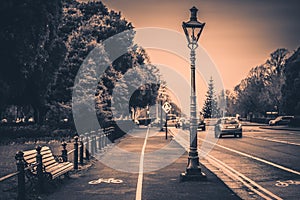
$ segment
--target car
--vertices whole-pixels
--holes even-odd
[[[290,123],[290,121],[294,119],[294,116],[279,116],[273,120],[270,120],[269,123],[270,126],[279,125],[286,125]]]
[[[172,120],[167,120],[167,125],[170,127],[174,127],[175,125],[176,129],[178,125],[178,121],[175,119],[170,119]]]
[[[199,129],[203,131],[207,130],[206,129],[206,122],[205,124],[204,120],[199,120],[198,124],[197,129]]]
[[[176,128],[180,125],[178,125],[179,123],[177,118],[176,115],[172,114],[168,114],[167,117],[167,125],[170,126],[175,126]]]
[[[218,120],[215,126],[215,138],[220,138],[224,135],[232,135],[235,137],[239,136],[239,138],[242,138],[242,126],[238,119],[237,119],[234,117],[225,117]]]
[[[215,126],[218,120],[218,118],[206,118],[205,120],[206,126]]]
[[[180,128],[181,126],[180,122],[179,121],[179,117],[176,118],[176,122],[175,126],[176,128]]]
[[[5,124],[9,122],[8,121],[6,118],[3,118],[1,121],[1,123]]]
[[[182,127],[183,130],[188,129],[189,129],[190,125],[190,123],[189,119],[184,118],[180,118],[179,121],[179,127]]]
[[[181,118],[179,121],[179,125],[177,126],[182,127],[183,130],[187,130],[190,129],[190,120],[185,118]],[[200,120],[197,125],[197,130],[199,130],[199,129],[203,131],[207,130],[206,129],[206,125],[204,121]]]

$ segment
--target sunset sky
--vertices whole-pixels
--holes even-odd
[[[300,3],[296,0],[286,0],[288,1],[276,0],[269,1],[263,0],[215,0],[211,1],[189,0],[106,0],[101,1],[110,8],[116,11],[121,11],[123,17],[132,22],[133,26],[137,28],[150,27],[157,27],[171,29],[183,33],[181,25],[183,21],[187,21],[191,15],[189,10],[192,6],[196,6],[199,10],[198,15],[198,20],[207,23],[199,41],[202,46],[207,52],[217,67],[222,77],[225,88],[231,89],[243,79],[251,68],[264,63],[271,52],[279,48],[284,47],[291,51],[295,50],[300,44],[300,14],[299,9]],[[161,62],[157,53],[149,52],[152,61],[157,62]]]

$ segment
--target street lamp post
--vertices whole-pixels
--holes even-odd
[[[159,97],[158,99],[160,103],[160,130],[161,132],[164,131],[163,126],[163,110],[162,106],[163,108],[163,103],[166,99],[164,98],[166,98],[165,94],[165,90],[164,87],[161,91],[160,89]]]
[[[160,131],[163,131],[163,120],[162,122],[163,118],[162,120],[163,108],[162,110],[163,102],[162,95],[161,93],[160,102]]]
[[[202,31],[206,23],[202,23],[197,20],[197,13],[198,9],[195,7],[190,8],[191,16],[189,22],[183,22],[182,25],[185,34],[188,42],[188,48],[190,49],[191,73],[191,86],[190,109],[190,146],[188,154],[188,163],[185,172],[180,174],[180,181],[188,181],[190,180],[195,181],[202,180],[206,178],[205,174],[201,170],[199,163],[199,158],[197,148],[197,119],[196,96],[195,73],[195,51],[198,46],[197,43],[200,37]]]

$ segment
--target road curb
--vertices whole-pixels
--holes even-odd
[[[300,131],[300,128],[296,128],[282,127],[276,127],[264,126],[260,126],[258,127],[262,129],[277,130],[281,130],[296,131]]]

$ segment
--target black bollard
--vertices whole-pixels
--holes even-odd
[[[64,142],[61,143],[63,144],[61,144],[63,148],[61,152],[62,152],[61,157],[62,155],[63,162],[67,162],[68,160],[67,150],[66,149],[67,144],[64,140]]]
[[[19,173],[18,174],[18,185],[17,200],[24,200],[26,199],[25,184],[25,173],[24,169],[25,165],[23,155],[25,154],[21,151],[19,151],[18,153],[17,151],[15,158],[17,161],[17,169]]]
[[[74,164],[74,169],[77,170],[78,168],[78,136],[75,136],[74,139],[74,162],[73,160]]]
[[[36,155],[37,171],[38,185],[37,183],[38,187],[38,191],[39,193],[43,193],[44,191],[44,178],[43,167],[41,151],[42,147],[41,146],[37,146],[36,149],[37,153]]]
[[[80,165],[83,165],[83,155],[84,145],[82,140],[80,140],[80,144],[79,155],[79,159]]]
[[[90,156],[89,149],[89,133],[85,133],[86,143],[85,156],[86,154],[86,160],[89,160]]]
[[[94,132],[95,131],[91,131],[90,134],[91,138],[90,136],[91,142],[91,155],[93,156],[95,153],[95,148],[94,144],[95,146]]]

